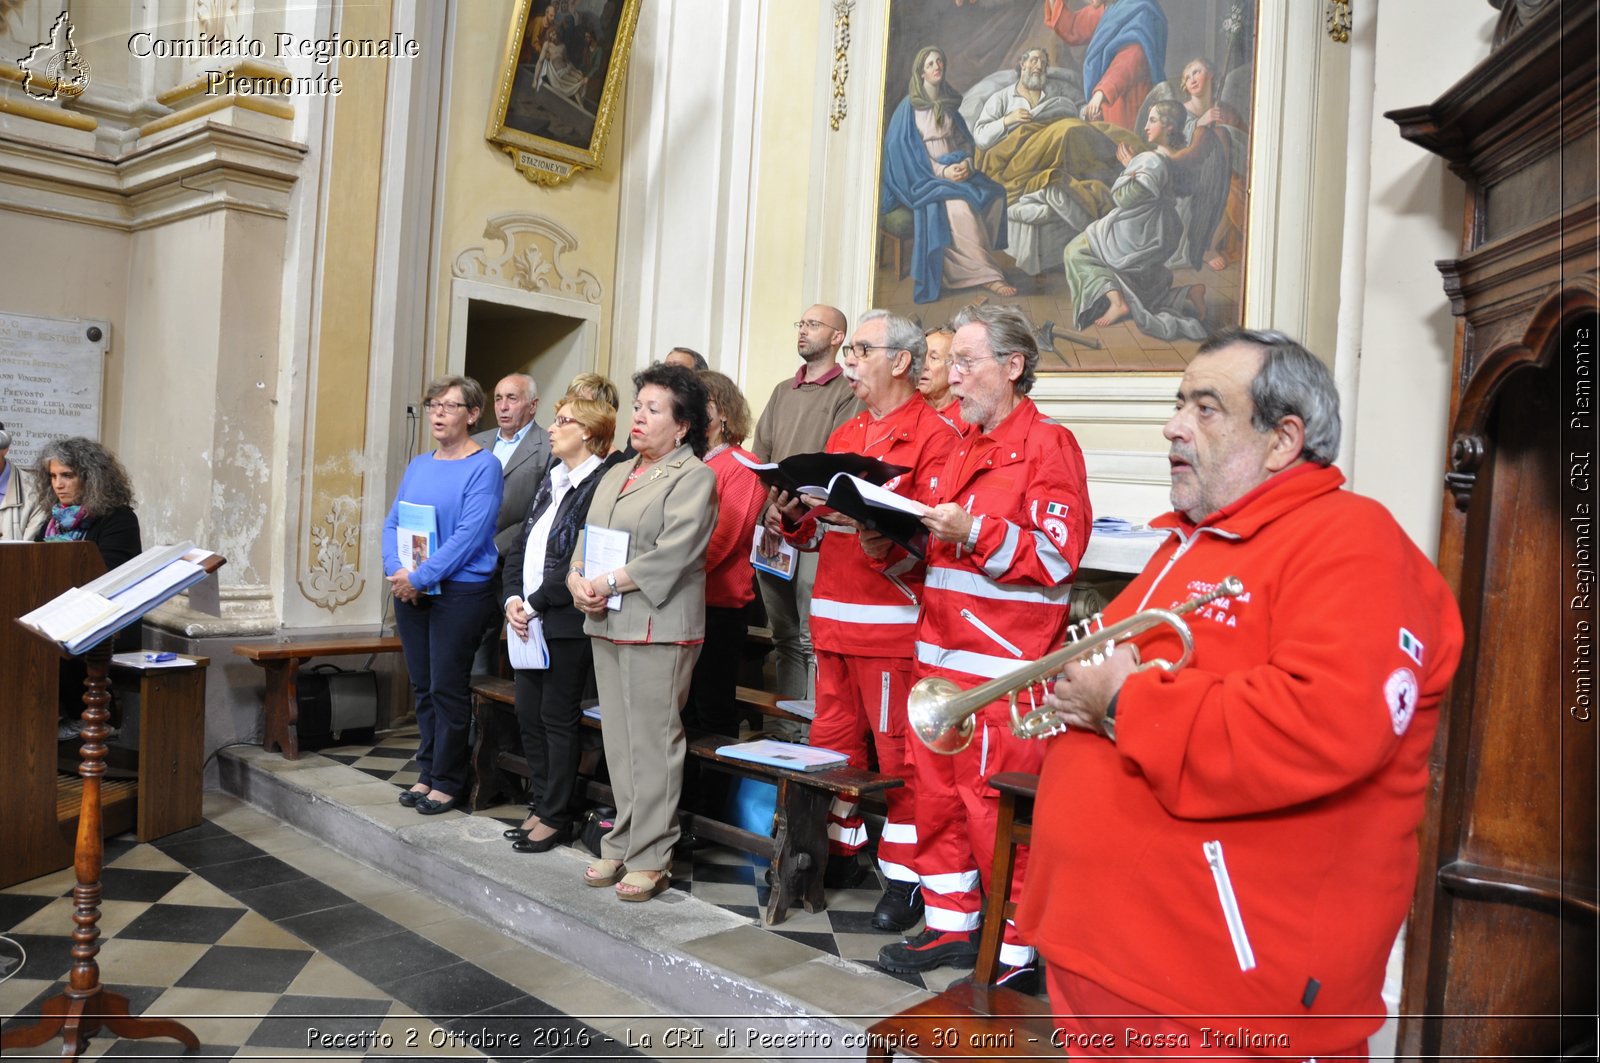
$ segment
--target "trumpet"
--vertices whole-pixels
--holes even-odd
[[[1235,597],[1244,591],[1243,583],[1235,576],[1227,576],[1208,591],[1169,609],[1147,609],[1107,627],[1086,630],[1100,621],[1099,615],[1084,623],[1084,631],[1067,645],[1013,672],[988,681],[965,691],[945,677],[929,676],[917,682],[909,693],[907,707],[909,725],[920,741],[935,752],[954,755],[967,747],[974,733],[974,717],[980,709],[1001,697],[1009,697],[1012,732],[1022,738],[1048,738],[1068,728],[1052,711],[1036,706],[1025,715],[1018,713],[1018,693],[1063,672],[1073,662],[1086,666],[1100,663],[1110,655],[1119,641],[1128,640],[1164,623],[1174,629],[1184,649],[1176,662],[1155,657],[1136,666],[1136,671],[1158,668],[1167,673],[1177,672],[1193,658],[1193,635],[1183,616],[1221,597]]]

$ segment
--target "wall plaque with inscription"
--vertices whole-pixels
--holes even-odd
[[[46,318],[0,311],[0,419],[13,440],[8,459],[21,467],[31,467],[43,445],[54,439],[76,435],[99,440],[104,361],[109,346],[110,328],[109,322],[74,318]]]

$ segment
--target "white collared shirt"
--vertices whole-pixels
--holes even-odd
[[[591,453],[579,466],[569,470],[564,462],[557,461],[548,473],[551,483],[551,501],[529,531],[524,556],[523,583],[524,602],[543,581],[548,539],[561,503],[567,493],[590,475],[602,464],[602,458]]]

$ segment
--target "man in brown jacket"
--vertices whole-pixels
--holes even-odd
[[[847,320],[840,309],[822,304],[811,306],[794,325],[798,329],[797,350],[803,364],[792,378],[777,384],[758,422],[751,449],[762,462],[777,462],[796,454],[821,452],[835,429],[862,409],[836,360],[847,335]],[[804,552],[798,557],[792,581],[758,571],[758,582],[777,652],[777,687],[784,698],[807,698],[813,660],[810,633],[810,604],[818,555]],[[764,520],[776,541],[781,533],[775,508],[769,505]]]

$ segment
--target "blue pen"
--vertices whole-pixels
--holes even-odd
[[[145,661],[152,663],[160,663],[172,661],[176,659],[176,654],[172,652],[162,652],[158,653],[149,653],[145,654]]]

